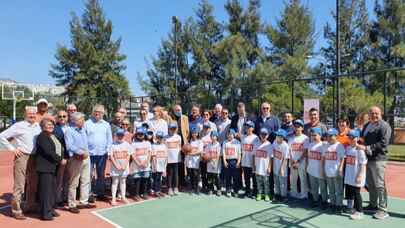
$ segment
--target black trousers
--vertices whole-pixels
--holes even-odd
[[[200,178],[200,170],[198,169],[191,168],[187,168],[187,174],[190,180],[191,190],[196,191],[198,191],[198,185]]]
[[[237,167],[237,159],[227,159],[228,166],[229,167],[225,168],[225,173],[226,191],[229,192],[231,191],[231,187],[233,189],[234,193],[238,193],[240,185],[239,180],[241,172],[240,173],[240,168]]]
[[[274,176],[272,171],[269,175],[269,194],[272,196],[274,196]]]
[[[201,178],[202,182],[202,189],[206,190],[208,187],[208,182],[207,167],[207,163],[204,161],[200,161]]]
[[[257,194],[257,186],[256,177],[253,173],[253,169],[249,167],[242,167],[243,171],[243,173],[245,184],[245,193],[248,194]],[[251,183],[251,179],[253,183],[253,191],[252,193]]]
[[[53,217],[54,207],[56,203],[56,178],[55,173],[48,173],[38,172],[38,187],[39,199],[40,213],[42,218],[51,218]]]
[[[215,173],[207,173],[208,181],[208,190],[210,191],[214,191],[214,184],[215,186],[217,191],[220,190],[221,190],[220,179],[219,175]]]
[[[354,200],[354,209],[359,212],[363,212],[362,203],[362,197],[360,193],[361,188],[346,184],[346,196],[347,200]]]
[[[181,163],[170,163],[168,164],[167,165],[167,187],[170,188],[178,188],[179,184],[179,164],[183,164]],[[183,169],[184,171],[184,167],[183,165]],[[183,174],[184,176],[184,172],[183,170]]]
[[[162,173],[160,172],[156,172],[152,174],[153,184],[153,189],[155,192],[156,193],[161,192],[162,180]]]
[[[134,183],[135,187],[134,196],[145,195],[147,194],[147,190],[148,184],[150,178],[146,178],[142,177],[143,178],[134,178]]]

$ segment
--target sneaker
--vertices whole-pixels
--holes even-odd
[[[226,195],[228,198],[232,196],[231,192],[227,192]]]
[[[208,194],[210,197],[213,193],[213,191],[211,189],[209,192],[208,190]]]
[[[328,203],[326,202],[322,202],[321,205],[321,210],[327,210],[328,208]]]
[[[261,194],[257,194],[256,199],[256,201],[258,201],[262,200],[262,195]]]
[[[92,204],[80,204],[76,207],[79,209],[89,209],[96,208],[96,205]]]
[[[342,214],[343,213],[343,209],[342,206],[336,206],[335,209],[335,213],[338,214]]]
[[[126,204],[129,204],[130,203],[128,199],[126,198],[122,198],[121,201]]]
[[[178,188],[174,188],[174,192],[173,190],[174,195],[178,195],[179,193],[179,189]]]
[[[95,197],[96,196],[92,195],[90,196],[89,197],[88,202],[91,203],[95,203]]]
[[[349,208],[347,207],[343,209],[343,213],[346,214],[352,215],[353,214],[356,212],[354,208]]]
[[[216,194],[217,196],[221,196],[222,194],[221,190],[217,190]]]
[[[280,202],[284,204],[287,204],[288,203],[288,199],[285,195],[285,197],[281,197],[281,198]]]
[[[51,212],[52,216],[55,217],[60,217],[60,214],[54,210],[54,211]]]
[[[25,217],[22,213],[16,213],[12,215],[14,216],[13,217],[17,220],[25,220],[26,219],[26,215]]]
[[[171,196],[175,195],[174,194],[173,190],[170,188],[168,191],[168,195]]]
[[[116,206],[117,204],[116,200],[112,200],[111,202],[111,206]]]
[[[351,215],[350,216],[351,219],[354,220],[359,220],[363,218],[363,213],[359,212],[356,211],[356,212]]]
[[[378,207],[374,207],[370,205],[366,206],[368,207],[363,207],[363,211],[367,212],[374,213],[378,210]]]
[[[68,209],[69,211],[70,212],[76,214],[80,213],[80,210],[76,207],[72,207]]]
[[[386,211],[380,210],[379,210],[372,216],[376,219],[382,220],[389,217],[389,215]]]
[[[264,200],[265,202],[269,202],[270,201],[270,197],[267,195],[265,195],[265,199]]]

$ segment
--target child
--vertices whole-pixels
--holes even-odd
[[[168,194],[171,196],[176,195],[180,192],[178,191],[179,179],[179,163],[181,163],[181,153],[180,155],[181,147],[181,138],[177,133],[177,123],[175,122],[171,122],[173,123],[170,123],[168,127],[169,127],[168,135],[165,141],[165,143],[168,149],[168,157],[167,172],[167,176]]]
[[[303,134],[304,121],[298,119],[293,122],[294,134],[288,139],[288,143],[290,148],[290,176],[291,192],[291,196],[295,198],[304,199],[308,197],[307,177],[305,169],[306,168],[305,155],[304,157],[305,148],[308,143],[308,137]],[[300,193],[298,193],[298,189],[297,184],[298,176],[300,181]]]
[[[126,178],[128,174],[129,170],[129,159],[132,152],[131,146],[125,139],[125,133],[126,133],[124,129],[118,129],[115,134],[115,140],[110,149],[108,153],[109,158],[112,164],[110,174],[112,178],[112,183],[111,187],[112,197],[111,205],[113,206],[117,205],[116,199],[118,184],[120,185],[120,189],[122,200],[125,204],[130,202],[126,199]]]
[[[325,146],[325,150],[322,156],[322,161],[324,168],[325,175],[327,183],[327,187],[329,192],[329,197],[332,211],[338,213],[342,213],[343,195],[343,170],[345,151],[344,146],[340,143],[337,140],[338,131],[333,128],[327,131],[327,142]]]
[[[312,196],[311,201],[311,207],[315,207],[319,205],[323,210],[327,209],[327,193],[326,182],[324,176],[324,172],[322,168],[322,164],[321,160],[322,158],[322,154],[324,150],[324,145],[321,139],[322,130],[318,127],[310,129],[311,142],[308,147],[307,164],[306,169],[309,177],[311,196]],[[322,203],[319,203],[319,189],[321,194]]]
[[[147,132],[144,128],[138,128],[136,131],[135,140],[132,144],[133,152],[131,156],[132,157],[131,168],[131,174],[132,172],[135,183],[134,201],[139,201],[140,197],[147,200],[147,188],[150,176],[151,167],[150,163],[151,157],[151,146],[150,142],[146,140],[145,136]]]
[[[360,193],[361,187],[364,187],[365,183],[367,158],[364,151],[357,149],[357,143],[361,133],[357,130],[351,130],[348,134],[350,145],[346,150],[346,165],[345,178],[346,192],[346,196],[348,200],[348,209],[353,212],[350,216],[351,219],[356,220],[362,219],[363,215],[362,201],[362,197]],[[353,199],[354,201],[354,206],[355,210],[353,210]]]
[[[185,160],[184,162],[187,169],[187,176],[189,177],[191,186],[191,191],[192,191],[197,195],[199,195],[199,190],[198,186],[200,177],[200,160],[201,154],[203,150],[203,143],[199,138],[199,130],[196,128],[192,128],[190,132],[191,136],[190,141],[190,145],[192,149],[190,153],[185,156]]]
[[[269,182],[268,177],[272,170],[271,158],[272,156],[272,145],[267,139],[269,134],[267,128],[262,128],[260,131],[260,137],[259,135],[260,140],[258,144],[254,149],[254,162],[255,172],[257,184],[257,194],[256,199],[257,201],[262,200],[263,196],[266,202],[270,201],[269,188]]]
[[[218,140],[219,135],[217,131],[212,131],[210,135],[211,137],[211,143],[208,144],[204,149],[203,157],[206,160],[208,180],[208,193],[210,196],[213,192],[214,190],[214,186],[215,184],[216,191],[216,195],[219,196],[221,195],[221,187],[220,182],[219,175],[221,168],[221,162],[220,158],[221,150],[221,146]]]
[[[227,135],[227,141],[224,142],[222,147],[223,161],[225,169],[226,194],[227,198],[231,196],[231,185],[233,188],[232,196],[236,197],[238,195],[239,189],[238,177],[241,157],[241,146],[239,141],[234,138],[236,133],[233,129],[230,129]]]
[[[245,184],[245,197],[253,197],[257,192],[256,188],[257,188],[255,175],[253,175],[253,149],[258,143],[258,137],[253,133],[255,125],[252,121],[248,121],[245,123],[246,129],[246,135],[242,135],[241,143],[242,145],[242,156],[241,163],[243,171],[243,175]],[[251,179],[253,183],[253,193],[252,195],[251,183]]]
[[[207,122],[203,124],[203,128],[201,132],[201,140],[203,143],[204,149],[210,142],[211,144],[211,136],[210,134],[212,130],[211,128],[211,124],[208,122]],[[202,190],[203,192],[207,192],[208,184],[207,169],[207,165],[205,160],[203,159],[201,159],[200,164],[200,172],[202,183]]]
[[[283,140],[287,135],[287,131],[280,129],[275,132],[276,138],[272,146],[273,162],[273,166],[275,194],[273,201],[275,202],[279,201],[285,203],[287,200],[287,164],[289,156],[289,148],[288,144]]]
[[[163,141],[164,135],[163,131],[158,131],[155,136],[156,136],[156,143],[152,145],[152,167],[153,185],[153,189],[155,193],[159,198],[164,196],[161,192],[161,190],[162,176],[166,176],[166,171],[167,161],[168,157],[167,148]]]

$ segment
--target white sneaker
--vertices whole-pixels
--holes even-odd
[[[178,188],[174,188],[174,195],[178,195],[179,193],[179,192]]]
[[[363,218],[363,213],[357,211],[351,215],[350,216],[351,219],[354,220],[359,220]]]
[[[169,196],[173,196],[174,194],[172,189],[170,188],[169,187],[168,194]]]

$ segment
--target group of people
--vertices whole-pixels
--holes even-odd
[[[294,119],[292,113],[284,113],[281,121],[271,113],[271,104],[265,101],[260,108],[260,114],[253,118],[247,114],[244,103],[238,103],[236,113],[231,116],[229,110],[218,104],[211,110],[200,111],[200,106],[193,105],[188,116],[179,104],[166,111],[164,107],[157,105],[150,110],[149,103],[142,103],[138,119],[132,123],[126,118],[127,112],[123,107],[115,113],[110,123],[104,120],[105,111],[103,105],[95,105],[90,118],[86,120],[84,114],[78,111],[74,104],[69,104],[65,110],[58,111],[56,117],[46,114],[48,102],[42,98],[35,107],[26,107],[25,120],[16,123],[0,134],[0,144],[15,153],[12,211],[15,219],[25,219],[24,214],[39,208],[42,220],[51,220],[59,215],[54,208],[67,205],[69,212],[79,213],[81,208],[93,208],[95,200],[110,200],[112,206],[119,202],[128,203],[128,196],[137,201],[152,197],[174,196],[183,191],[198,195],[202,193],[219,196],[252,198],[275,203],[288,203],[288,199],[308,200],[311,207],[319,207],[323,210],[329,209],[335,213],[348,213],[352,219],[361,219],[363,214],[362,200],[360,191],[366,184],[370,195],[370,203],[364,210],[375,211],[374,218],[381,219],[388,217],[385,172],[388,146],[392,129],[383,119],[379,107],[371,107],[368,113],[359,116],[352,130],[346,117],[339,118],[336,128],[328,128],[320,122],[318,109],[309,109],[309,122],[305,123],[299,118]],[[111,177],[111,200],[106,194],[106,177]],[[347,206],[343,206],[344,196],[347,200]],[[107,162],[110,168],[106,174]]]

